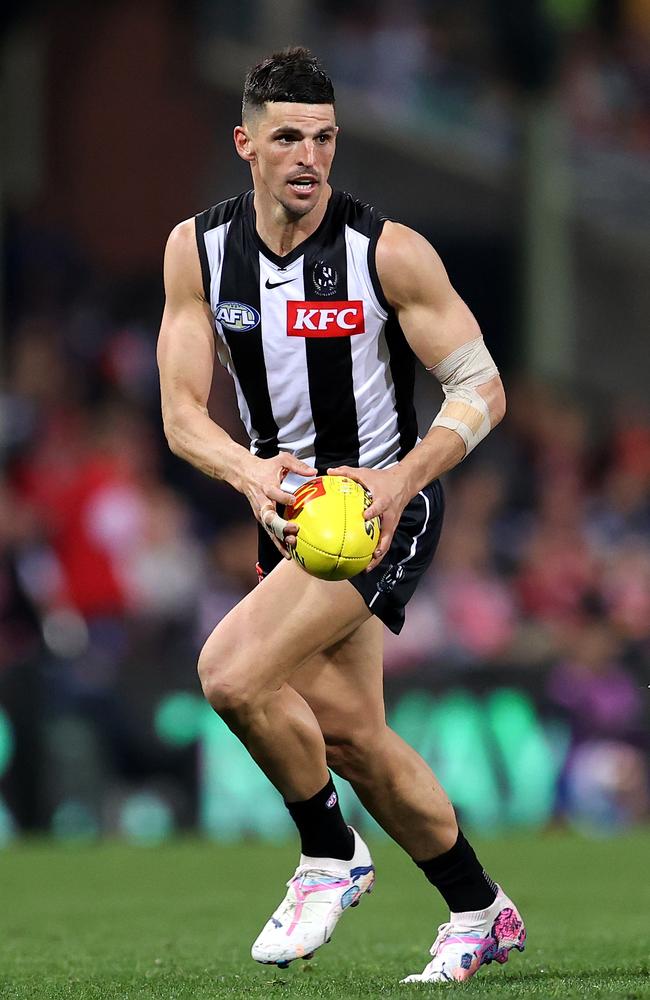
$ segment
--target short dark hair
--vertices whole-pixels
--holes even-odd
[[[242,105],[242,120],[252,109],[263,108],[267,102],[284,102],[314,104],[335,104],[334,91],[331,80],[308,49],[303,47],[290,47],[274,54],[251,69],[248,73],[245,81]]]

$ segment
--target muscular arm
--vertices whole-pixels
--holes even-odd
[[[431,370],[468,343],[481,344],[480,329],[471,312],[452,287],[440,259],[428,242],[412,230],[388,221],[377,244],[376,255],[377,272],[386,298],[395,310],[407,340],[417,356]],[[348,475],[362,483],[373,495],[373,501],[363,516],[370,518],[378,514],[381,518],[381,538],[367,572],[379,564],[389,549],[395,529],[406,504],[427,484],[459,463],[466,455],[467,445],[460,432],[445,426],[432,425],[425,437],[397,464],[386,470],[358,470],[342,467],[327,470],[334,474]],[[489,429],[484,422],[489,416],[489,427],[494,427],[505,413],[505,396],[500,378],[488,376],[488,381],[478,386],[479,400],[469,392],[464,399],[454,403],[454,414],[477,420],[482,431]],[[440,416],[457,428],[462,421],[449,418],[443,408]],[[453,373],[456,357],[441,367]],[[472,429],[467,425],[469,441]]]
[[[289,469],[303,475],[314,475],[316,471],[291,455],[282,453],[269,459],[258,459],[236,442],[208,416],[207,403],[212,380],[215,352],[214,333],[210,307],[204,297],[193,219],[178,225],[171,234],[166,248],[164,270],[166,301],[159,338],[157,354],[160,373],[162,411],[165,434],[171,450],[207,475],[227,482],[246,496],[257,519],[266,527],[280,551],[288,558],[287,546],[294,545],[297,526],[275,516],[275,503],[290,504],[295,498],[280,485]]]
[[[210,307],[204,297],[193,219],[178,224],[170,235],[165,252],[164,273],[166,299],[158,343],[157,354],[160,376],[163,421],[166,438],[173,453],[189,462],[207,475],[227,482],[241,490],[243,469],[250,458],[248,451],[237,443],[209,417],[207,407],[212,378],[215,354],[214,334]]]
[[[481,336],[478,324],[472,313],[452,287],[439,256],[422,236],[402,225],[387,221],[377,246],[376,257],[378,275],[387,300],[394,307],[407,341],[426,368],[433,368],[461,346]],[[444,427],[432,426],[426,436],[399,464],[407,485],[407,492],[411,497],[430,481],[459,463],[465,455],[465,443],[458,433]],[[502,419],[505,411],[505,396],[501,379],[496,375],[477,390],[487,404],[492,428]]]

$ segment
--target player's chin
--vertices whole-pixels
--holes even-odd
[[[293,214],[298,215],[302,215],[306,214],[313,209],[319,200],[320,194],[320,185],[315,183],[308,188],[302,189],[295,185],[291,184],[287,184],[287,191],[285,203],[285,207]]]

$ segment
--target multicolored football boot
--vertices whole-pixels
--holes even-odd
[[[355,851],[351,861],[325,858],[314,858],[301,855],[298,868],[287,884],[288,891],[283,901],[273,914],[252,946],[251,954],[256,961],[284,968],[293,960],[299,958],[310,959],[316,949],[328,942],[341,915],[348,908],[358,905],[362,894],[371,892],[375,881],[375,871],[368,848],[356,832],[350,828],[354,834]]]
[[[481,966],[495,961],[503,964],[508,960],[509,952],[514,948],[521,952],[525,949],[526,933],[523,921],[513,902],[498,888],[498,894],[494,902],[488,909],[481,911],[450,914],[450,921],[440,926],[437,937],[430,951],[432,958],[421,974],[410,975],[400,982],[462,982],[472,977]]]

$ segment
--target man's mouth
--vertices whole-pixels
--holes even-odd
[[[290,188],[295,192],[301,194],[309,194],[314,191],[318,183],[317,179],[315,177],[308,175],[303,175],[295,178],[288,182]]]

